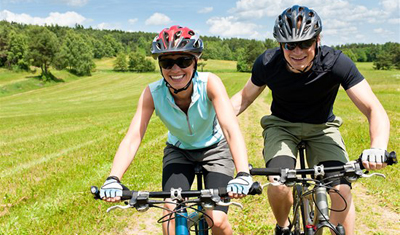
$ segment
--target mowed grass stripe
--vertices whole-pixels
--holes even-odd
[[[10,213],[0,218],[0,224],[12,231],[18,230],[27,232],[29,234],[35,233],[46,234],[46,226],[51,225],[53,234],[70,234],[78,229],[81,221],[89,221],[105,219],[104,223],[105,227],[119,226],[117,222],[112,225],[106,222],[112,218],[105,214],[106,204],[98,203],[101,213],[96,215],[92,213],[93,207],[88,205],[96,204],[89,194],[89,185],[101,185],[103,180],[110,171],[113,156],[116,150],[118,138],[110,136],[97,140],[96,143],[84,144],[78,149],[73,149],[65,155],[61,154],[52,160],[36,166],[21,177],[15,176],[10,179],[14,189],[9,193],[15,192],[20,198],[13,198],[13,207],[9,208]],[[146,157],[147,161],[141,161],[141,165],[149,170],[144,172],[132,170],[125,176],[128,187],[145,189],[151,186],[154,188],[159,187],[160,177],[154,177],[155,166],[161,167],[161,155],[159,149],[163,147],[166,137],[165,131],[158,132],[156,137],[154,131],[145,139],[137,158]],[[11,222],[11,224],[1,224],[2,219]],[[98,234],[103,228],[98,231],[89,231],[93,234]],[[161,123],[152,123],[153,129]],[[23,214],[16,219],[13,215]],[[6,188],[0,187],[3,193]],[[20,203],[14,205],[15,201]],[[113,149],[107,146],[114,146]],[[21,197],[25,199],[20,201]]]

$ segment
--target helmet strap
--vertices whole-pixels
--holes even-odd
[[[164,80],[166,84],[167,87],[173,90],[174,94],[177,94],[182,91],[187,90],[192,82],[193,79],[197,70],[197,60],[195,60],[195,64],[192,76],[188,83],[182,88],[178,89],[176,89],[170,85],[166,79],[164,77]],[[161,66],[160,65],[160,70],[163,77],[162,70]]]

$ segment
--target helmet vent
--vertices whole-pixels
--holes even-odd
[[[303,7],[299,7],[299,12],[303,11],[304,8]]]
[[[308,32],[310,27],[308,24],[307,26],[305,26],[304,30],[304,34]]]
[[[196,34],[192,31],[189,31],[188,34],[192,36]]]
[[[179,46],[181,48],[185,47],[187,45],[187,41],[182,41]]]
[[[164,35],[164,40],[168,42],[169,40],[169,36],[167,32],[164,32],[163,37]]]
[[[156,46],[158,50],[161,50],[161,43],[159,42],[155,44],[157,45]]]
[[[195,43],[194,41],[193,47],[195,48],[199,48],[200,46],[200,44],[198,40],[197,39]]]
[[[310,16],[308,17],[314,17],[314,14],[311,10],[308,15]]]

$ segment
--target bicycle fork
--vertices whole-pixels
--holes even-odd
[[[339,224],[339,225],[335,227],[332,223],[329,222],[329,210],[327,194],[327,188],[325,187],[317,187],[315,191],[316,211],[315,209],[316,217],[316,222],[315,227],[317,232],[315,234],[319,235],[323,235],[322,230],[323,227],[327,227],[334,231],[335,231],[336,234],[341,235],[345,235],[345,231],[343,226]],[[312,234],[314,233],[306,233],[308,234]]]

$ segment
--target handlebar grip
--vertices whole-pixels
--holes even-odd
[[[398,163],[397,156],[395,151],[393,151],[389,153],[387,157],[387,164],[390,165],[396,164]]]
[[[393,151],[389,153],[387,151],[386,154],[386,159],[385,163],[387,163],[387,165],[393,165],[398,163],[397,156],[395,151]],[[362,163],[362,154],[361,154],[358,160],[360,167],[362,170],[365,169],[364,165]]]
[[[101,199],[100,197],[100,193],[99,189],[95,186],[91,186],[91,192],[96,200]]]
[[[261,184],[257,181],[253,183],[249,191],[248,195],[258,195],[262,194],[262,189],[263,191]]]
[[[133,192],[134,191],[127,190],[123,190],[123,194],[121,198],[121,201],[126,200],[130,200],[132,196]],[[100,190],[95,186],[91,186],[91,192],[96,200],[101,199],[100,194]]]

